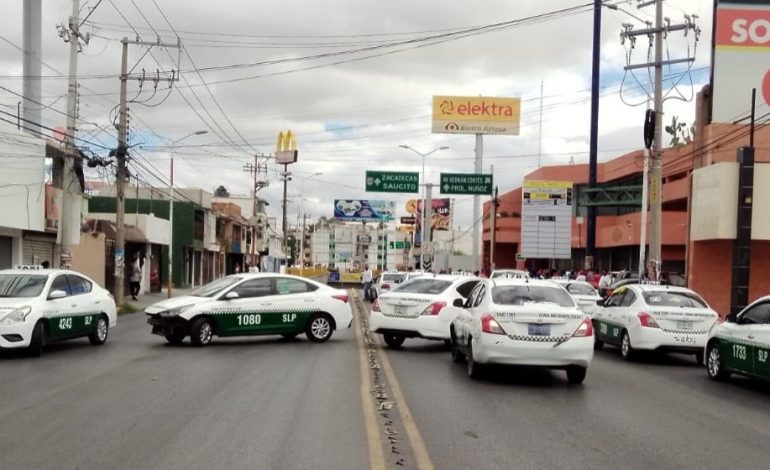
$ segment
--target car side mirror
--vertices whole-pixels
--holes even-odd
[[[597,306],[604,307],[605,305],[605,299],[599,299],[601,300],[597,300],[596,303]]]
[[[61,290],[55,290],[51,292],[50,291],[48,298],[50,300],[54,300],[63,298],[67,297],[67,293],[65,291]]]
[[[240,297],[238,293],[234,291],[231,291],[227,293],[224,298],[227,300],[230,300],[237,299]]]
[[[730,313],[732,314],[728,314],[725,318],[725,321],[729,323],[737,323],[738,319],[738,314],[734,313]]]
[[[465,301],[461,298],[456,298],[453,302],[453,306],[459,308],[464,308],[465,304]]]

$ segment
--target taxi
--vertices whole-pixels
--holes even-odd
[[[601,303],[603,307],[594,312],[592,316],[596,332],[595,349],[601,349],[607,343],[620,347],[621,355],[624,360],[632,360],[638,351],[674,352],[695,355],[697,363],[702,364],[709,330],[718,321],[718,315],[698,294],[687,288],[655,284],[634,284],[620,287]]]
[[[47,344],[57,341],[83,337],[88,337],[92,345],[101,345],[106,342],[110,328],[115,327],[117,320],[117,309],[112,296],[90,278],[77,272],[66,270],[44,269],[32,266],[20,266],[16,269],[0,270],[0,349],[26,349],[32,356],[40,356]]]
[[[450,324],[461,310],[453,305],[456,300],[464,300],[482,279],[473,277],[449,275],[423,275],[404,282],[389,293],[384,293],[372,303],[369,324],[370,331],[382,335],[386,344],[391,347],[400,347],[407,338],[419,338],[449,342],[450,336]]]
[[[407,272],[391,271],[381,273],[373,284],[370,295],[372,299],[378,298],[382,293],[390,291],[405,280],[407,276]]]
[[[535,366],[566,370],[568,382],[576,385],[583,382],[593,357],[593,327],[590,319],[586,317],[566,290],[550,281],[521,278],[485,280],[476,287],[465,303],[456,303],[463,309],[451,325],[451,349],[453,362],[466,361],[468,376],[477,379],[488,364],[522,365]]]
[[[770,380],[770,295],[757,300],[736,315],[728,315],[724,321],[714,326],[709,333],[706,351],[706,366],[708,374],[711,379],[719,381],[728,379],[732,373],[765,380]]]
[[[267,335],[280,335],[288,339],[304,333],[311,342],[324,342],[330,339],[335,329],[351,327],[353,317],[346,290],[329,287],[321,283],[302,277],[272,273],[242,273],[221,278],[195,291],[191,295],[178,297],[153,304],[145,309],[153,334],[163,336],[169,343],[180,344],[188,335],[193,346],[205,346],[211,343],[215,335],[221,337]]]
[[[550,279],[566,289],[576,302],[579,308],[587,315],[591,315],[599,308],[597,304],[602,298],[594,287],[590,283],[583,281],[579,281],[557,278]]]

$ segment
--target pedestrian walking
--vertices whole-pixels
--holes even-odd
[[[370,290],[373,278],[373,273],[369,266],[367,265],[363,274],[363,281],[364,299],[367,301],[371,301]]]
[[[140,262],[137,256],[131,266],[130,279],[130,292],[133,300],[138,300],[137,297],[140,291],[141,281],[141,271]]]

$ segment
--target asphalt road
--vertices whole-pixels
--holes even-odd
[[[291,342],[276,338],[218,339],[208,349],[166,345],[162,338],[151,336],[143,314],[123,315],[105,347],[91,347],[86,339],[51,345],[40,360],[3,352],[0,360],[0,469],[365,469],[373,466],[371,431],[382,432],[384,421],[397,430],[399,456],[392,456],[382,435],[385,468],[392,468],[396,457],[403,457],[404,468],[415,468],[419,455],[437,469],[584,469],[682,469],[767,468],[770,461],[770,385],[735,377],[728,384],[712,383],[690,357],[670,355],[625,364],[613,347],[597,353],[583,386],[569,386],[562,372],[523,368],[496,368],[480,381],[469,380],[462,365],[452,364],[448,350],[438,342],[407,340],[402,349],[379,349],[388,399],[396,403],[386,419],[366,408],[361,396],[374,389],[361,374],[362,355],[354,329],[338,331],[329,343],[315,345],[303,338]]]

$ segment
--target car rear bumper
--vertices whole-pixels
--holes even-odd
[[[473,346],[473,352],[474,360],[479,363],[538,366],[560,368],[572,365],[583,367],[588,367],[593,357],[594,337],[571,338],[563,343],[541,341],[515,340],[507,336],[482,333],[480,339],[474,339]]]
[[[14,325],[0,326],[0,349],[10,349],[25,348],[29,346],[31,338],[31,334],[33,325],[29,325],[22,323]]]
[[[427,339],[444,340],[450,339],[450,330],[451,320],[449,317],[421,315],[415,318],[410,318],[390,317],[378,312],[372,312],[369,318],[369,328],[371,332],[386,334],[386,333],[395,334],[407,337],[418,337]]]
[[[676,332],[646,328],[645,331],[639,333],[635,338],[633,334],[631,336],[631,344],[634,349],[661,351],[694,353],[702,351],[705,348],[708,337],[708,333]]]

